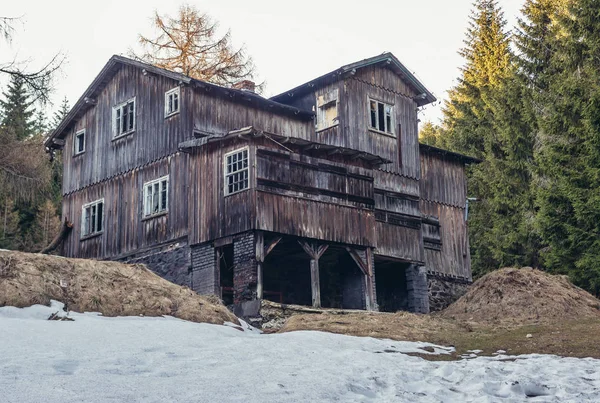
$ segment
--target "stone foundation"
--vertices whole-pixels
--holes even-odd
[[[406,270],[406,276],[408,307],[408,311],[416,313],[429,313],[430,311],[427,272],[424,266],[410,265]]]
[[[245,301],[257,300],[257,289],[258,275],[255,247],[255,239],[254,232],[250,232],[252,231],[236,236],[233,241],[234,251],[234,304],[239,304]]]
[[[191,278],[191,288],[196,292],[202,295],[208,295],[212,294],[216,295],[220,295],[219,273],[217,273],[215,251],[211,243],[204,243],[206,244],[194,245],[191,248],[191,259],[192,263]]]
[[[118,261],[131,264],[143,264],[158,275],[167,280],[179,285],[190,286],[190,269],[191,263],[190,248],[185,240],[163,245],[127,256],[116,260]]]
[[[444,309],[463,295],[465,294],[471,283],[469,280],[428,274],[429,303],[431,312],[439,311]]]

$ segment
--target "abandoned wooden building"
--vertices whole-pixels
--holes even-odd
[[[233,88],[221,87],[123,57],[113,56],[46,142],[49,151],[62,150],[64,168],[62,216],[75,224],[62,246],[64,256],[143,263],[168,280],[187,286],[200,293],[219,295],[226,302],[245,309],[264,299],[290,304],[374,310],[427,312],[444,306],[471,281],[469,246],[465,216],[466,189],[465,166],[477,160],[418,143],[417,109],[436,99],[394,55],[386,53],[342,67],[267,100],[254,92],[252,83],[246,80]]]

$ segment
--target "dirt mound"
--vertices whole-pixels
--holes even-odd
[[[600,319],[600,301],[585,291],[571,284],[566,276],[553,275],[530,268],[515,269],[511,268],[505,268],[488,274],[474,283],[466,294],[439,314],[441,317],[488,324],[509,323],[513,324],[544,323],[560,320],[571,320],[579,318],[595,317]]]
[[[10,306],[23,307],[39,304],[49,305],[51,299],[65,303],[70,310],[81,312],[89,311],[100,312],[106,316],[153,316],[170,315],[189,321],[219,324],[229,321],[236,323],[236,319],[216,297],[210,298],[200,296],[188,288],[179,286],[161,278],[142,265],[131,265],[114,262],[77,259],[70,259],[54,256],[0,250],[0,306]]]

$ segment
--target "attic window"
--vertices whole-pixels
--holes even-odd
[[[119,137],[131,133],[135,130],[135,97],[123,103],[113,107],[113,137]]]
[[[338,89],[335,89],[317,97],[317,117],[316,130],[319,131],[332,127],[338,124]]]
[[[165,117],[172,116],[180,111],[180,87],[177,87],[170,90],[165,93]]]
[[[75,134],[74,143],[74,155],[78,155],[84,152],[85,150],[85,130],[81,130]]]
[[[393,135],[393,106],[373,99],[369,99],[370,128],[381,132]]]

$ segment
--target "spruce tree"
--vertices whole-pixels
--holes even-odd
[[[423,125],[419,131],[419,142],[429,145],[438,147],[442,147],[442,141],[441,126],[436,125],[429,121],[426,121]]]
[[[548,90],[541,96],[541,102],[539,150],[536,155],[538,166],[538,182],[537,201],[539,209],[536,219],[542,239],[547,245],[542,256],[545,266],[553,271],[568,274],[576,284],[596,294],[600,294],[600,65],[600,9],[596,0],[577,0],[560,21],[564,34],[559,36],[549,62],[550,68],[553,73],[548,79]]]
[[[35,132],[34,111],[32,108],[32,102],[22,79],[18,76],[12,76],[7,91],[3,93],[4,100],[0,100],[0,107],[2,110],[2,126],[19,140],[23,140],[32,136]]]
[[[55,130],[66,116],[70,110],[69,102],[66,96],[65,96],[59,107],[59,109],[54,113],[51,124],[50,125],[50,130]]]

